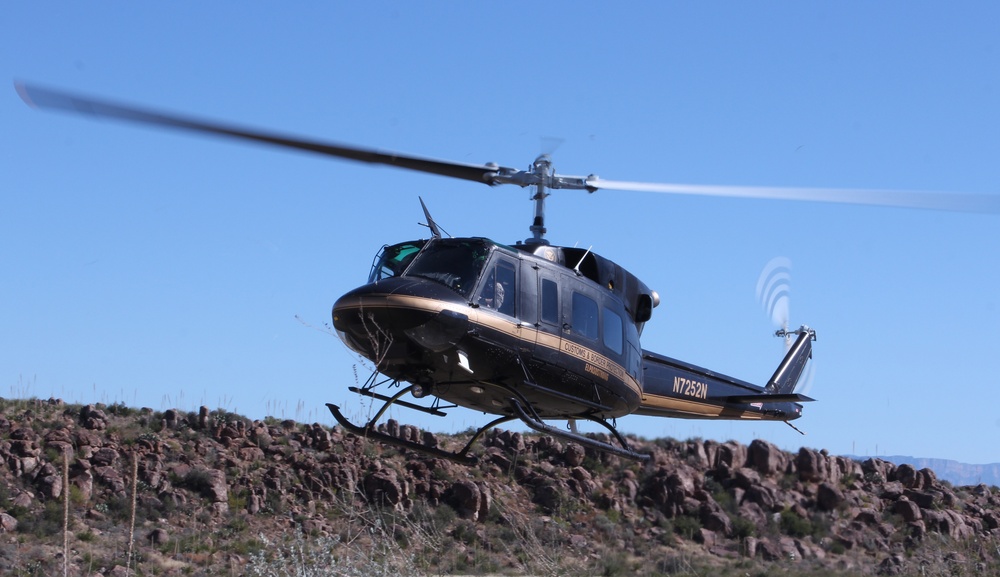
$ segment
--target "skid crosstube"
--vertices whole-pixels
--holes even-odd
[[[326,403],[337,422],[349,432],[361,437],[371,439],[386,444],[418,452],[434,457],[442,458],[467,465],[477,465],[479,458],[468,453],[472,445],[488,430],[498,425],[515,419],[517,417],[500,417],[480,429],[468,442],[461,451],[453,452],[421,444],[405,439],[398,438],[378,431],[374,422],[370,422],[364,426],[358,426],[348,420],[340,411],[339,407],[330,403]]]

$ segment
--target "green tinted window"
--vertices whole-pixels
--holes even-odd
[[[390,246],[384,246],[376,257],[369,278],[369,283],[401,274],[423,246],[426,241],[412,241]]]

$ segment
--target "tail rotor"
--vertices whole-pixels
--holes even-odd
[[[788,351],[798,330],[789,330],[791,289],[791,261],[786,257],[779,256],[772,259],[766,264],[759,275],[756,287],[756,299],[771,322],[776,327],[775,336],[782,338],[784,342],[784,353]],[[814,374],[814,363],[810,361],[796,388],[796,393],[807,394],[812,387]]]

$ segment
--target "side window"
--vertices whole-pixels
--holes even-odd
[[[486,279],[481,288],[478,301],[480,305],[496,310],[501,313],[516,316],[516,300],[517,295],[516,270],[514,264],[506,260],[498,260],[487,272]]]
[[[559,310],[558,287],[555,281],[548,279],[542,279],[541,286],[541,319],[548,323],[555,324],[559,324]]]
[[[598,305],[594,300],[587,296],[577,292],[573,292],[572,299],[572,330],[576,333],[588,338],[596,340],[599,336],[598,317]]]
[[[641,353],[639,350],[639,333],[635,324],[630,322],[625,325],[627,333],[626,341],[627,343],[627,368],[630,374],[639,381],[641,377],[642,369]]]
[[[604,312],[603,337],[604,343],[610,350],[620,354],[623,352],[623,324],[622,317],[615,312],[605,307]]]

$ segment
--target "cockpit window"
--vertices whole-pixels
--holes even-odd
[[[516,316],[517,284],[515,264],[505,259],[497,259],[494,266],[490,267],[480,290],[478,301],[479,305],[487,307],[510,316]]]
[[[482,270],[490,251],[490,245],[483,240],[455,239],[439,239],[433,241],[420,252],[406,271],[405,276],[426,278],[443,284],[454,290],[467,299],[471,298],[471,292]]]
[[[369,278],[367,283],[372,283],[387,278],[400,275],[406,268],[426,242],[425,240],[400,243],[390,246],[383,246],[375,258]]]

